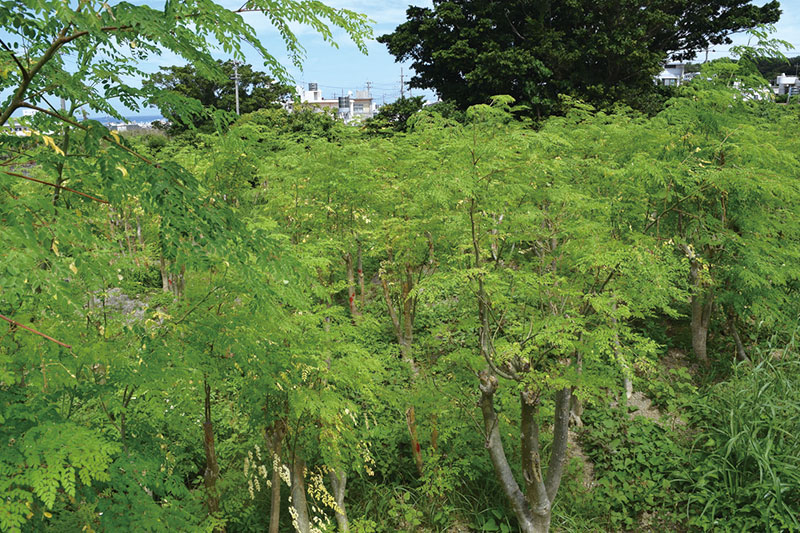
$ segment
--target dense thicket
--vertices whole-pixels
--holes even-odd
[[[515,118],[513,99],[504,95],[470,108],[458,121],[424,110],[407,118],[403,131],[362,131],[308,109],[255,111],[209,135],[197,132],[161,142],[123,137],[93,121],[78,121],[73,102],[62,112],[43,107],[27,124],[37,131],[28,137],[3,136],[0,170],[0,528],[4,531],[355,531],[643,531],[798,530],[800,513],[796,327],[800,308],[800,192],[796,106],[752,99],[758,84],[745,64],[715,63],[652,118],[623,108],[610,115],[577,100],[565,100],[566,113],[535,128]],[[99,99],[84,70],[73,75],[45,61],[35,77],[23,65],[3,83],[16,87],[5,108],[33,106],[26,95],[48,90],[47,75],[62,79],[65,94]],[[35,27],[53,40],[38,52],[54,58],[61,31],[80,31],[74,52],[93,62],[89,37],[103,41],[111,30],[78,13],[65,28],[56,18]],[[124,4],[114,14],[118,24],[162,25],[162,14]],[[199,27],[173,28],[189,48]],[[7,50],[2,57],[13,68],[15,55]]]

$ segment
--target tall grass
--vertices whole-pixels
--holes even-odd
[[[738,365],[729,379],[712,387],[695,403],[691,423],[698,431],[692,464],[697,465],[683,475],[689,494],[687,509],[689,524],[705,530],[767,531],[800,531],[800,361],[788,349],[778,352],[769,350],[759,355],[760,363]]]

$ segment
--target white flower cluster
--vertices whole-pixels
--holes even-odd
[[[250,450],[244,460],[243,472],[248,484],[248,489],[251,499],[255,499],[255,493],[261,491],[261,481],[259,477],[266,482],[267,487],[271,487],[271,483],[268,479],[268,472],[265,465],[262,461],[261,450],[258,444],[254,445],[255,454]]]

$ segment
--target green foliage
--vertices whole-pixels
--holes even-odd
[[[645,379],[637,380],[637,385],[643,389],[656,407],[665,413],[677,414],[681,412],[693,402],[697,392],[697,388],[693,383],[693,378],[686,367],[668,368],[659,364],[654,371],[645,373]]]
[[[461,113],[448,103],[392,115],[402,135],[371,135],[309,108],[261,109],[238,118],[222,133],[189,132],[175,137],[124,138],[76,115],[84,104],[107,110],[106,97],[117,93],[133,105],[146,97],[188,117],[201,108],[154,86],[141,90],[123,85],[122,74],[136,76],[136,54],[162,45],[185,56],[198,76],[213,78],[225,66],[209,59],[211,35],[236,54],[239,33],[254,38],[238,15],[214,6],[196,16],[197,5],[79,7],[41,2],[3,7],[23,41],[1,51],[10,111],[27,105],[41,91],[68,98],[65,113],[45,108],[24,122],[39,132],[25,139],[4,135],[0,177],[0,331],[0,529],[12,531],[265,531],[271,509],[271,488],[282,488],[282,530],[292,527],[286,495],[294,466],[302,466],[312,524],[333,524],[335,510],[347,511],[353,532],[467,529],[509,532],[521,527],[490,459],[475,375],[481,371],[509,378],[497,386],[491,411],[515,480],[527,480],[520,429],[538,423],[542,461],[556,448],[550,429],[557,413],[552,391],[570,389],[584,403],[582,443],[595,468],[596,487],[586,489],[578,460],[571,461],[554,503],[553,527],[571,531],[704,528],[761,529],[773,518],[789,530],[797,513],[796,370],[788,361],[733,369],[718,363],[720,384],[705,390],[708,375],[690,375],[678,357],[659,358],[665,347],[682,350],[694,295],[714,299],[712,352],[720,361],[727,357],[729,330],[737,326],[748,353],[767,331],[789,338],[798,313],[800,226],[792,207],[800,202],[795,109],[745,97],[759,83],[744,62],[710,64],[707,77],[680,90],[664,111],[651,118],[622,107],[609,114],[567,95],[557,101],[564,114],[533,128],[519,117],[531,102],[496,95]],[[686,431],[698,444],[690,450],[683,435],[604,404],[625,376],[657,406],[688,421]],[[313,3],[262,4],[293,45],[292,20],[340,23],[359,40],[365,19]],[[347,476],[344,503],[333,503],[335,476]],[[61,60],[70,53],[82,68],[69,74]],[[23,50],[42,67],[19,62]],[[74,39],[57,44],[65,28]],[[110,61],[94,52],[108,47]]]
[[[368,131],[380,132],[386,130],[401,132],[407,131],[408,127],[408,121],[412,116],[423,108],[424,96],[417,96],[415,97],[403,97],[391,103],[382,105],[377,114],[366,122],[366,127]]]

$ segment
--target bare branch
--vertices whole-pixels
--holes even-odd
[[[105,204],[111,204],[107,201],[67,187],[47,182],[34,178],[5,170],[1,170],[2,173],[48,186],[58,189],[74,193],[100,203]]]
[[[17,327],[19,327],[46,339],[68,349],[72,349],[72,346],[64,343],[53,338],[32,328],[28,327],[1,314],[0,315],[0,319],[1,319]]]

